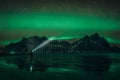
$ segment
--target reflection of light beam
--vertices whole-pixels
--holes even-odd
[[[41,44],[36,47],[32,50],[32,53],[36,51],[46,45],[53,40],[56,40],[57,38],[56,37],[52,37],[50,38],[47,40],[46,40]],[[31,65],[29,69],[30,69],[30,72],[32,72],[33,68],[32,61],[31,61]],[[71,38],[72,37],[68,37],[66,38],[65,39],[67,39]],[[31,56],[31,60],[33,59],[33,56]],[[58,38],[59,39],[64,39],[62,38]]]
[[[50,42],[54,40],[55,40],[59,39],[57,40],[63,39],[72,39],[74,37],[59,37],[61,38],[54,37],[50,37],[49,39],[44,41],[44,42],[33,49],[31,55],[31,65],[29,69],[31,73],[33,69],[33,67],[32,63],[34,62],[32,62],[33,58],[33,52],[34,52],[48,44]]]
[[[33,68],[32,64],[30,67],[30,72],[32,72]]]
[[[12,55],[16,53],[14,52],[10,52]]]
[[[31,57],[31,64],[29,69],[31,73],[33,69],[33,67],[32,63],[34,62],[32,62],[33,58],[33,54],[32,56],[33,52],[34,52],[40,48],[41,48],[47,44],[51,41],[55,39],[54,37],[50,38],[42,43],[42,44],[39,45],[32,50]]]

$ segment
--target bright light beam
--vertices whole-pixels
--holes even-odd
[[[33,69],[33,65],[31,65],[30,67],[30,71],[31,73]]]
[[[52,37],[50,38],[42,43],[43,44],[38,45],[37,47],[32,50],[32,52],[34,52],[40,48],[41,48],[53,40],[56,40],[54,39],[56,38]]]
[[[32,54],[34,52],[40,48],[41,48],[53,40],[55,40],[55,37],[53,37],[49,38],[48,40],[46,40],[41,44],[36,47],[32,50]],[[31,65],[29,69],[30,71],[31,73],[33,69],[32,61],[31,61]],[[33,57],[32,55],[31,60],[34,58]]]
[[[41,48],[50,42],[50,40],[47,40],[41,44],[31,51],[34,52],[40,48]]]

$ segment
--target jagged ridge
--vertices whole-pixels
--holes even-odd
[[[39,52],[48,52],[46,53],[53,52],[87,52],[85,51],[90,52],[120,52],[120,48],[118,47],[111,47],[107,41],[108,40],[106,40],[102,37],[100,37],[98,33],[96,33],[90,36],[87,35],[78,41],[74,41],[71,45],[68,41],[64,40],[54,40],[49,43],[36,51]],[[28,53],[32,51],[32,49],[33,49],[37,46],[44,42],[46,40],[48,40],[48,38],[44,36],[43,37],[33,36],[34,37],[24,38],[20,41],[16,43],[11,43],[5,47],[5,51],[11,52],[9,51],[22,52],[28,52]]]

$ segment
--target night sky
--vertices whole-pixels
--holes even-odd
[[[120,44],[120,1],[118,0],[1,0],[0,3],[0,46],[2,46],[7,44],[10,42],[19,40],[24,37],[34,36],[44,36],[53,37],[53,36],[61,38],[80,38],[87,34],[91,34],[97,32],[101,34],[101,36],[105,37],[110,43]]]

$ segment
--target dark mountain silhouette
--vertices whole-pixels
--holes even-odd
[[[44,47],[42,48],[45,49],[46,47],[50,49],[49,50],[48,52],[57,52],[57,53],[61,52],[65,52],[69,51],[70,43],[66,41],[58,40],[54,40],[52,41],[47,45]]]
[[[23,38],[22,40],[16,43],[12,43],[8,44],[5,48],[5,51],[9,52],[13,52],[11,51],[16,52],[26,52],[27,50],[27,46],[25,45],[27,41],[27,38]]]
[[[47,40],[47,37],[43,36],[44,37],[32,36],[34,37],[24,38],[20,41],[16,43],[12,43],[8,44],[5,48],[7,52],[29,52],[30,49],[31,51],[33,47],[34,48],[40,44],[44,41]]]
[[[43,37],[33,36],[34,37],[24,38],[20,41],[16,43],[11,43],[5,47],[5,51],[9,52],[13,52],[20,53],[18,52],[26,53],[27,52],[28,53],[32,51],[33,49],[39,45],[41,45],[44,41],[48,40],[48,38],[44,36]],[[69,50],[70,44],[69,42],[61,40],[54,40],[52,41],[46,45],[41,48],[36,51],[41,53],[42,52],[46,53],[44,52],[67,52]]]
[[[86,36],[79,40],[75,41],[71,44],[66,40],[54,40],[49,43],[36,51],[40,53],[43,52],[48,52],[46,53],[53,52],[120,52],[120,48],[115,46],[110,46],[110,45],[105,38],[104,38],[98,35],[100,34],[96,33],[90,36],[86,35]],[[45,41],[49,39],[48,38],[44,36],[43,37],[33,36],[34,37],[24,38],[20,41],[16,43],[11,43],[5,47],[5,51],[10,52],[23,52],[21,53],[27,52],[29,53],[30,52],[36,47],[41,44]]]
[[[108,71],[112,62],[110,58],[106,55],[96,55],[99,53],[110,52],[120,52],[120,48],[116,46],[110,46],[110,44],[102,37],[97,33],[94,34],[90,36],[87,35],[81,39],[74,41],[72,44],[70,43],[66,40],[53,40],[51,41],[47,44],[41,48],[36,51],[36,52],[40,53],[71,53],[72,55],[70,58],[70,54],[69,55],[69,61],[71,62],[75,60],[78,61],[80,61],[80,63],[74,65],[81,68],[82,68],[87,71],[91,71],[97,73],[98,75],[102,75],[102,73]],[[19,69],[25,69],[27,67],[28,71],[32,61],[30,61],[30,55],[31,51],[36,47],[39,45],[41,45],[44,41],[49,40],[47,37],[43,36],[44,37],[32,36],[34,37],[24,38],[16,43],[11,43],[4,48],[4,51],[10,53],[8,52],[13,52],[20,53],[20,55],[24,53],[26,54],[28,53],[29,55],[27,56],[22,57],[16,56],[13,62],[14,63],[18,65]],[[55,66],[61,66],[61,62],[60,64],[59,60],[56,60],[57,58],[53,61],[57,61],[54,63],[50,63],[50,65],[47,64],[47,62],[42,61],[42,59],[38,54],[35,58],[35,63],[33,64],[35,68],[34,67],[35,72],[36,70],[45,71],[48,67],[52,65],[52,67]],[[73,54],[77,53],[81,53],[79,52],[93,52],[98,53],[95,55],[85,55],[77,56],[75,59],[74,57]],[[47,56],[50,58],[51,61],[54,57],[55,58],[56,55],[51,55],[51,57]],[[63,61],[62,63],[63,65],[65,61],[62,57],[61,61]],[[46,60],[48,59],[46,58],[45,58]],[[68,55],[67,56],[68,58]]]
[[[85,51],[96,52],[110,52],[110,46],[108,42],[102,37],[100,37],[98,33],[96,33],[90,36],[86,35],[86,36],[82,38],[84,39],[81,39],[73,44],[73,45],[74,50],[72,51],[76,52],[80,51],[81,52]]]

